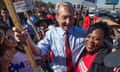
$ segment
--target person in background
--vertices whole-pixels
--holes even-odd
[[[88,11],[84,12],[85,17],[82,25],[82,28],[86,30],[90,27],[91,21],[91,19],[89,15],[88,16]]]
[[[110,36],[110,29],[108,25],[106,24],[108,23],[101,22],[97,22],[99,23],[92,24],[91,27],[88,28],[88,32],[86,37],[85,38],[85,48],[80,57],[79,58],[78,66],[77,67],[76,72],[113,72],[114,70],[114,68],[111,68],[107,67],[103,64],[104,58],[107,54],[111,53],[112,49],[109,48],[105,42],[106,39],[108,39],[106,38]]]
[[[12,21],[7,10],[8,9],[4,9],[4,8],[0,10],[0,13],[1,17],[0,17],[4,24],[9,27],[12,28],[14,26]]]
[[[54,15],[49,12],[49,13],[46,14],[46,19],[48,19],[49,23],[52,22],[50,23],[56,25],[57,23]]]
[[[49,26],[47,19],[42,19],[38,21],[38,23],[37,21],[35,25],[40,28],[39,29],[40,40],[44,38],[45,36],[45,34],[48,29],[48,24]]]
[[[75,11],[74,14],[74,20],[75,18],[74,24],[75,26],[79,26],[79,20],[80,22],[79,15],[80,17],[79,11]]]
[[[40,20],[35,24],[39,27],[40,31],[39,32],[40,39],[39,41],[38,39],[36,43],[41,40],[45,38],[43,37],[47,36],[45,35],[46,33],[50,28],[48,30],[49,22],[50,24],[49,20],[45,19],[41,20]],[[50,52],[50,53],[48,57],[46,55],[47,59],[47,60],[44,61],[46,62],[41,65],[42,66],[44,70],[49,71],[51,70],[49,66],[48,66],[50,62],[50,60],[51,60],[53,55],[51,51]],[[52,28],[52,27],[51,26],[51,28]]]
[[[115,51],[120,48],[120,29],[119,31],[120,27],[120,23],[119,25],[118,23],[113,21],[114,20],[104,18],[100,18],[95,22],[103,21],[101,22],[106,22],[109,26],[111,29],[111,34],[109,38],[108,39],[113,45],[115,48],[116,49],[112,51]]]
[[[39,20],[47,18],[45,17],[45,13],[43,11],[39,10],[38,12],[37,10],[37,15],[36,15]]]
[[[112,18],[112,21],[116,23],[118,25],[111,26],[111,28],[113,31],[112,37],[113,39],[113,44],[116,49],[119,49],[120,47],[120,17],[119,16],[115,16],[117,17]]]
[[[115,47],[115,48],[119,49],[120,47],[120,26],[114,26],[113,28],[112,26],[113,34],[112,38],[113,36],[113,44]]]
[[[49,19],[47,20],[49,25],[48,26],[48,30],[52,29],[58,25],[51,20]]]
[[[33,40],[35,37],[36,36],[31,24],[30,23],[29,19],[28,18],[26,22],[27,24],[27,28],[30,35]],[[37,26],[36,28],[35,24],[38,20],[38,18],[34,15],[33,15],[32,11],[28,11],[28,12],[30,19],[32,22],[36,30],[37,30]]]

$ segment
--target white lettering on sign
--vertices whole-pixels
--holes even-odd
[[[29,0],[13,0],[13,4],[16,11],[18,13],[24,12],[34,9],[33,5],[32,4]]]

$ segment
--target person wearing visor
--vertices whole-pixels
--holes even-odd
[[[113,32],[113,37],[112,35],[113,39],[113,44],[115,48],[119,49],[120,47],[120,26],[115,26],[112,28]]]
[[[120,25],[119,24],[117,25],[112,26],[113,34],[113,44],[116,49],[115,51],[111,53],[106,56],[105,55],[104,62],[105,66],[109,67],[113,68],[111,67],[116,67],[117,69],[117,66],[120,71],[120,67],[119,69],[120,65]],[[114,69],[114,71],[119,72],[118,70]]]
[[[116,49],[120,48],[120,24],[119,24],[116,22],[110,19],[105,19],[107,18],[103,19],[105,18],[101,18],[95,22],[103,21],[101,22],[106,22],[109,26],[111,29],[111,35],[112,41],[111,41],[114,47],[114,49],[115,49],[118,50]],[[116,51],[114,50],[112,50],[114,51]]]

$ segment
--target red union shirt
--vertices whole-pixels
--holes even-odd
[[[79,64],[76,70],[76,72],[88,72],[93,62],[96,57],[97,53],[91,54],[87,53],[80,59]]]

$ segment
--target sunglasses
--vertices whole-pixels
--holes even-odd
[[[10,35],[9,36],[5,36],[5,39],[10,40],[15,40],[14,36]]]
[[[3,12],[1,13],[5,13],[7,12]]]

